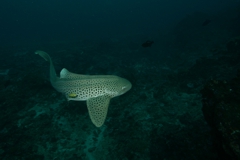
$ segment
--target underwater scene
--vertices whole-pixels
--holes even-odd
[[[221,1],[213,0],[180,0],[164,0],[160,1],[152,0],[102,0],[76,0],[66,1],[62,0],[22,1],[13,0],[0,3],[0,10],[0,116],[0,160],[204,160],[240,160],[240,0]]]

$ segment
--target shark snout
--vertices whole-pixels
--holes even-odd
[[[125,79],[123,79],[122,82],[121,90],[119,94],[121,95],[127,92],[128,91],[132,88],[132,86],[131,82]]]

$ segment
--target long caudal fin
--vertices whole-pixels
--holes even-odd
[[[50,63],[50,80],[52,85],[54,86],[54,84],[56,81],[58,77],[57,77],[55,69],[52,62],[51,58],[47,53],[43,51],[38,50],[34,52],[36,53],[34,54],[37,54],[41,56],[43,58]]]

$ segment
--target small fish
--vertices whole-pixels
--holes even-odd
[[[147,47],[151,47],[151,45],[155,42],[153,41],[148,41],[150,40],[147,41],[142,44],[142,47],[146,48]]]
[[[202,26],[207,26],[211,21],[212,20],[206,19],[202,24]]]
[[[8,79],[4,82],[4,86],[5,88],[9,86],[10,84],[11,86],[11,82],[10,79]]]

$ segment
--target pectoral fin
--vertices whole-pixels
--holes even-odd
[[[93,123],[96,127],[101,127],[103,125],[107,115],[109,103],[111,98],[108,96],[101,96],[93,98],[87,100],[87,107],[89,112],[90,118]]]

